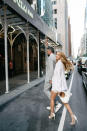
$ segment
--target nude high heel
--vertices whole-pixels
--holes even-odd
[[[55,121],[55,113],[51,113],[51,116],[50,114],[49,119],[54,119]]]
[[[77,117],[74,115],[72,115],[72,116],[74,120],[69,124],[72,126],[76,124],[76,121],[78,123]]]

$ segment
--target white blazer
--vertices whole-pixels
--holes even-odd
[[[52,90],[55,92],[60,92],[68,90],[67,89],[67,85],[65,77],[65,71],[64,66],[61,60],[59,60],[56,64],[54,72],[52,79]]]

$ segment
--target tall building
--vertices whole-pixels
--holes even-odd
[[[81,39],[80,45],[78,51],[78,56],[83,56],[85,53],[85,43],[84,45],[85,41],[85,34],[84,34]]]
[[[86,1],[85,13],[84,24],[84,33],[81,39],[81,42],[79,50],[79,56],[82,56],[87,54],[87,0]]]
[[[56,29],[57,29],[57,34],[58,38],[62,43],[62,50],[68,57],[68,9],[67,0],[52,0],[53,10],[53,24]]]
[[[37,11],[38,13],[49,27],[52,27],[53,25],[53,20],[52,7],[52,1],[50,0],[37,0]]]
[[[71,29],[70,18],[68,20],[68,46],[69,52],[69,56],[70,58],[72,54],[70,53],[72,53],[71,50]]]
[[[27,0],[31,6],[34,10],[37,10],[37,0]]]
[[[65,0],[65,52],[66,56],[69,56],[69,52],[67,51],[69,51],[68,42],[68,7],[67,0]]]
[[[87,0],[86,1],[85,14],[85,15],[84,28],[85,40],[85,44],[84,42],[85,48],[85,54],[87,54]]]

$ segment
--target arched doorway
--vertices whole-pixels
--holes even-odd
[[[6,88],[5,74],[5,51],[4,38],[4,31],[3,26],[0,22],[0,95],[1,95],[5,92]]]
[[[6,90],[5,85],[6,84],[5,81],[5,55],[4,51],[5,49],[4,45],[4,41],[3,37],[0,36],[0,95],[2,95],[5,91]]]
[[[38,76],[38,46],[36,41],[34,37],[32,36],[34,35],[30,35],[29,38],[29,58],[30,72],[30,79],[31,81],[37,78]]]
[[[8,65],[9,69],[8,67],[9,73],[9,86],[11,90],[14,88],[24,84],[27,83],[27,44],[25,35],[22,33],[20,33],[16,38],[14,42],[12,48],[12,52],[11,49],[11,45],[12,44],[8,43]],[[13,34],[13,37],[15,37],[15,34]]]
[[[15,75],[17,75],[22,73],[26,73],[27,71],[27,50],[26,39],[23,33],[19,35],[15,41],[14,44],[13,49],[14,47],[14,58],[15,64],[14,62],[15,66],[14,64],[15,68]]]

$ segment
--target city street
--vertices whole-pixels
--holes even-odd
[[[0,0],[0,131],[87,131],[87,0],[30,0]],[[53,87],[52,90],[51,101],[50,103],[50,93],[48,90],[51,83]],[[58,96],[54,99],[56,94],[53,92],[60,92]],[[51,102],[51,113],[50,112],[50,108],[46,108],[49,106]],[[52,108],[52,104],[55,104],[54,111]],[[71,93],[66,94],[69,90]],[[58,110],[59,106],[62,107]],[[68,104],[62,104],[70,102]],[[67,87],[69,88],[67,92]],[[58,103],[61,105],[57,105]]]
[[[0,109],[0,131],[62,131],[62,130],[59,130],[59,126],[61,125],[61,118],[63,113],[64,105],[56,114],[56,119],[54,120],[50,120],[48,119],[49,113],[48,109],[47,111],[45,107],[49,105],[49,101],[47,97],[44,93],[43,91],[44,83],[41,83],[41,84],[32,88],[28,90],[12,101]],[[67,79],[67,83],[68,87],[70,87],[71,80],[72,82],[71,88],[72,96],[70,99],[70,105],[73,111],[77,117],[78,119],[78,123],[74,126],[70,126],[71,119],[70,118],[68,112],[65,113],[63,117],[65,116],[64,127],[62,123],[63,129],[63,131],[65,131],[87,131],[87,93],[82,84],[82,78],[77,71],[76,66],[74,72],[73,76],[73,80],[71,75],[68,81]]]

